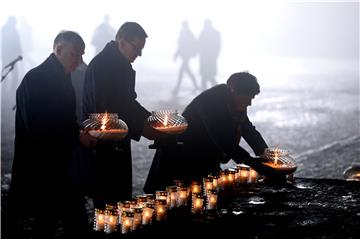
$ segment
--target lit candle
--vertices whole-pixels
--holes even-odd
[[[213,189],[213,178],[212,176],[208,176],[208,177],[203,178],[203,183],[205,195],[207,192],[207,190]]]
[[[218,184],[220,176],[219,178],[219,175],[214,175],[212,176],[213,180],[213,188],[215,189],[219,189],[219,184]]]
[[[117,211],[114,209],[109,209],[105,211],[105,221],[104,232],[107,233],[111,233],[117,231],[118,217]]]
[[[145,194],[146,198],[146,202],[151,203],[155,203],[155,198],[154,194]]]
[[[196,194],[196,193],[200,193],[202,192],[201,189],[202,191],[202,186],[201,182],[193,180],[192,182],[191,180],[191,193]]]
[[[133,224],[132,229],[133,231],[138,229],[142,223],[142,216],[143,208],[141,207],[135,207],[134,209],[133,207],[134,216],[133,220]]]
[[[207,190],[206,203],[206,209],[209,210],[215,209],[217,208],[218,194],[217,190],[211,189],[209,190]]]
[[[177,187],[177,205],[180,207],[185,206],[187,205],[188,193],[188,188],[186,187]]]
[[[167,205],[169,209],[173,209],[172,208],[176,207],[177,195],[177,187],[175,186],[168,186],[167,188],[166,186],[167,196]]]
[[[236,171],[233,169],[229,169],[228,172],[228,185],[229,187],[233,187],[235,184],[235,175]]]
[[[167,191],[156,191],[156,195],[155,199],[165,199],[166,201],[167,197]]]
[[[228,171],[226,168],[225,170],[221,170],[219,173],[219,175],[220,177],[218,182],[220,190],[221,189],[225,189],[228,185]]]
[[[96,207],[95,211],[94,226],[94,230],[97,231],[104,231],[105,218],[104,211],[100,209],[97,209]]]
[[[140,196],[136,196],[137,205],[140,207],[144,207],[144,205],[147,200],[147,196],[145,195],[138,195]]]
[[[244,164],[241,164],[237,166],[240,168],[239,175],[240,173],[239,177],[239,180],[240,184],[244,184],[248,183],[249,177],[250,167]]]
[[[118,224],[122,224],[122,215],[123,211],[124,211],[128,209],[130,209],[131,202],[129,201],[122,201],[117,203],[118,207],[118,216],[119,214],[118,220]]]
[[[167,215],[167,203],[166,199],[155,199],[155,216],[157,221],[162,221],[166,219]]]
[[[122,216],[121,222],[122,220],[121,228],[121,232],[122,234],[126,234],[130,232],[131,232],[132,227],[133,225],[134,213],[132,209],[127,209],[122,212]]]
[[[249,183],[256,183],[258,176],[257,172],[253,169],[251,168],[250,167],[249,176]]]
[[[202,194],[198,193],[193,193],[192,196],[192,201],[191,212],[195,214],[201,213],[203,209],[204,202],[204,198],[203,198]]]
[[[142,223],[143,225],[147,225],[152,223],[152,219],[154,214],[154,203],[146,202],[144,208],[143,207],[142,219]]]

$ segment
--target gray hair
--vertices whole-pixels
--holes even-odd
[[[144,29],[138,23],[134,22],[125,22],[119,29],[116,35],[116,40],[124,39],[129,40],[133,40],[137,38],[141,39],[145,39],[147,36],[147,35]]]
[[[78,47],[82,49],[85,49],[85,44],[81,36],[77,33],[73,31],[62,30],[56,37],[54,40],[53,47],[54,50],[57,44],[70,44]]]

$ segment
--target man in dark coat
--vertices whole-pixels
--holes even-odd
[[[72,152],[74,145],[80,142],[84,145],[90,145],[91,137],[85,133],[80,133],[76,119],[74,90],[71,83],[70,74],[82,61],[85,45],[80,35],[71,31],[61,31],[54,40],[54,52],[41,64],[27,73],[17,90],[16,99],[17,108],[16,113],[15,146],[15,152],[12,169],[12,177],[9,198],[9,222],[14,238],[19,238],[19,230],[16,226],[20,218],[27,217],[34,217],[34,238],[53,238],[58,220],[62,221],[66,238],[83,235],[88,231],[88,221],[84,198],[77,189],[72,180],[71,169]]]
[[[142,135],[150,139],[154,137],[155,132],[145,121],[150,114],[136,99],[137,95],[135,91],[135,72],[132,67],[131,63],[142,53],[147,35],[144,30],[138,23],[132,22],[126,22],[121,26],[116,35],[115,41],[110,41],[105,47],[89,64],[86,73],[85,78],[83,110],[84,114],[84,119],[88,117],[90,113],[117,113],[119,117],[127,124],[129,130],[127,137],[120,142],[103,142],[99,141],[96,146],[95,165],[95,185],[92,193],[95,207],[102,207],[106,204],[115,204],[122,200],[129,200],[132,196],[132,170],[131,147],[131,139],[138,141]]]
[[[174,179],[182,179],[187,181],[193,179],[201,179],[209,174],[217,174],[220,169],[220,163],[226,163],[230,158],[239,163],[243,162],[251,166],[258,168],[259,165],[253,157],[239,145],[241,137],[245,139],[257,156],[262,155],[268,146],[262,136],[255,128],[250,121],[247,115],[247,106],[251,105],[252,99],[260,92],[260,88],[255,77],[249,73],[243,72],[231,75],[226,84],[219,84],[203,92],[199,95],[188,105],[183,113],[188,122],[188,127],[185,132],[172,142],[169,140],[162,144],[162,148],[158,149],[155,155],[144,189],[145,193],[152,193],[156,190],[164,189],[167,185],[172,185]]]

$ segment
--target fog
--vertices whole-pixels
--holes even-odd
[[[2,106],[2,120],[9,124],[10,131],[2,132],[2,140],[7,136],[9,141],[13,140],[13,111],[4,111],[4,105],[10,107],[15,103],[13,93],[26,72],[43,61],[52,51],[53,40],[59,31],[64,29],[77,31],[83,38],[86,44],[84,61],[89,63],[94,56],[96,50],[92,43],[94,31],[107,14],[109,22],[115,32],[126,21],[135,21],[141,24],[149,35],[142,56],[132,65],[137,72],[136,86],[139,101],[150,110],[159,107],[158,103],[169,98],[177,80],[180,62],[173,59],[178,45],[178,39],[183,20],[187,21],[191,31],[197,39],[206,19],[210,19],[214,27],[221,35],[221,43],[216,78],[218,83],[224,83],[231,73],[246,70],[255,75],[264,90],[250,113],[254,120],[267,135],[270,144],[278,143],[289,148],[312,150],[342,139],[358,135],[360,130],[359,105],[359,1],[259,1],[163,0],[134,0],[130,1],[116,0],[93,1],[75,0],[50,1],[32,0],[12,0],[7,2],[3,0],[0,9],[0,27],[5,26],[9,16],[15,16],[17,21],[17,30],[20,36],[23,60],[16,63],[17,76],[10,75],[1,83],[2,91]],[[191,93],[192,83],[185,75],[179,92],[182,98],[180,105],[170,105],[171,108],[181,108],[195,95]],[[199,80],[199,57],[195,56],[188,62],[195,78]],[[315,130],[328,123],[331,129],[335,129],[331,136],[328,127],[322,127],[316,135],[308,133],[309,126]],[[321,94],[305,93],[315,87],[323,89]],[[19,55],[13,52],[13,56],[0,65],[4,66]],[[339,96],[337,92],[351,92],[342,95],[340,101],[331,102]],[[301,88],[305,91],[293,95],[290,90]],[[12,151],[11,146],[6,150],[2,141],[2,154]],[[300,132],[308,135],[311,140],[301,141],[303,136]],[[341,119],[337,107],[341,108],[345,116]],[[286,106],[288,99],[295,101]],[[338,123],[334,123],[333,117],[337,117]],[[292,142],[301,142],[301,147]],[[327,89],[336,90],[328,94]],[[11,159],[11,153],[5,157]],[[282,130],[281,135],[275,130]],[[298,127],[304,131],[296,131]],[[0,40],[5,38],[2,33]]]

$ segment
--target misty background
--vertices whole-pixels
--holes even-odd
[[[181,112],[188,103],[201,91],[195,90],[190,77],[185,74],[176,96],[172,94],[177,83],[181,59],[173,60],[178,47],[179,36],[183,21],[187,21],[189,28],[197,40],[206,19],[211,20],[213,26],[221,35],[221,45],[217,62],[217,83],[224,83],[233,72],[248,71],[257,77],[261,88],[261,93],[257,96],[248,110],[250,119],[262,134],[269,145],[290,150],[298,165],[298,169],[295,175],[307,177],[319,177],[342,178],[342,172],[351,165],[360,162],[359,38],[359,1],[353,1],[202,1],[181,0],[165,1],[157,0],[149,1],[143,0],[121,1],[117,0],[101,1],[76,1],[64,0],[59,2],[35,0],[31,1],[12,0],[8,2],[2,1],[0,11],[0,25],[3,30],[11,15],[16,18],[16,28],[20,41],[21,51],[12,50],[12,55],[7,59],[1,58],[1,67],[5,66],[19,55],[24,58],[17,62],[14,69],[1,83],[1,164],[2,176],[10,177],[11,164],[13,153],[15,90],[25,73],[45,60],[52,51],[53,40],[61,29],[77,31],[83,38],[86,44],[84,60],[88,64],[98,50],[92,43],[97,27],[106,20],[110,27],[106,32],[114,32],[112,39],[99,39],[107,42],[113,39],[118,28],[126,21],[136,21],[143,26],[148,35],[142,57],[138,58],[132,65],[137,72],[136,87],[139,102],[149,110],[168,109],[177,109]],[[138,142],[133,143],[134,192],[140,192],[155,152],[147,147],[151,142],[143,138]],[[201,82],[199,71],[199,55],[195,55],[187,62],[199,86]],[[2,30],[0,40],[2,45],[9,34],[4,35]],[[10,47],[0,49],[2,56]],[[244,142],[240,142],[243,146],[252,152]],[[100,35],[106,35],[103,31]]]

